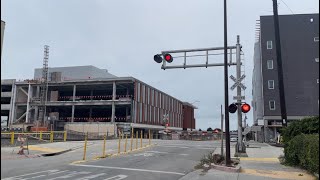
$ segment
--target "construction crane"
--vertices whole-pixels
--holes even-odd
[[[40,89],[40,100],[39,113],[39,117],[38,119],[41,126],[47,126],[45,121],[46,111],[47,92],[48,90],[48,67],[49,51],[49,47],[50,46],[46,45],[44,47],[44,57],[43,62],[42,75]]]

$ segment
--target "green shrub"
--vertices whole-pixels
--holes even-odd
[[[311,172],[315,172],[318,173],[319,171],[319,134],[301,134],[294,137],[294,138],[287,142],[286,146],[284,150],[285,156],[285,163],[289,165],[298,166]]]
[[[308,117],[301,120],[294,121],[290,123],[288,127],[284,128],[281,130],[281,134],[283,137],[283,142],[285,145],[286,146],[288,142],[296,136],[302,134],[319,134],[319,116],[315,117]]]

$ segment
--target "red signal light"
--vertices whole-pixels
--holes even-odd
[[[172,56],[170,54],[166,54],[165,53],[164,58],[167,62],[171,63],[173,60]]]
[[[245,105],[244,103],[241,107],[242,112],[245,113],[249,112],[251,108],[250,105],[245,103]]]

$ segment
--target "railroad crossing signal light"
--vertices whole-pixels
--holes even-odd
[[[231,113],[235,113],[237,110],[237,105],[233,103],[234,104],[230,104],[229,107],[229,112]]]
[[[154,54],[154,61],[158,63],[161,63],[163,60],[160,54],[156,54],[155,56]]]
[[[172,56],[170,54],[166,54],[165,53],[164,58],[168,63],[171,63],[173,60]]]
[[[242,112],[245,113],[249,112],[251,108],[249,104],[246,103],[242,105],[241,108]]]

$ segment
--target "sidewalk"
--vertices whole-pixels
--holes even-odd
[[[14,147],[1,147],[1,160],[32,158],[45,156],[49,156],[61,154],[66,152],[73,151],[72,156],[77,156],[80,161],[83,157],[84,141],[68,141],[66,142],[57,142],[41,144],[33,145],[29,145],[29,154],[27,149],[23,151],[25,155],[21,155],[17,154],[20,149],[18,146]],[[86,155],[86,159],[93,160],[97,158],[102,156],[103,152],[103,140],[93,140],[87,142]],[[118,140],[106,140],[106,154],[118,154]],[[121,141],[120,149],[121,153],[124,153],[125,139]],[[131,148],[131,140],[127,140],[126,151],[128,153]],[[143,148],[148,144],[148,140],[143,138]],[[136,140],[133,141],[132,149],[134,150],[136,145]],[[140,149],[140,140],[139,138],[137,148]]]
[[[201,169],[188,174],[179,180],[209,180],[213,179],[218,180],[259,180],[261,179],[266,180],[283,179],[306,180],[311,180],[315,178],[310,175],[303,170],[291,167],[285,166],[280,164],[278,157],[283,154],[283,148],[271,146],[267,144],[259,143],[250,143],[251,147],[247,148],[248,157],[244,158],[240,158],[241,173],[233,173],[227,172],[211,169],[207,172],[203,173]],[[231,150],[231,156],[235,155],[234,154],[235,150],[233,147]],[[214,153],[220,153],[221,149],[217,148]]]
[[[19,146],[11,147],[1,147],[1,160],[6,159],[11,159],[30,158],[39,157],[49,155],[53,155],[62,153],[79,148],[83,147],[83,142],[79,141],[80,142],[59,142],[42,144],[34,145],[30,145],[28,146],[28,150],[24,150],[24,155],[22,155],[16,154],[19,152],[20,148]]]

